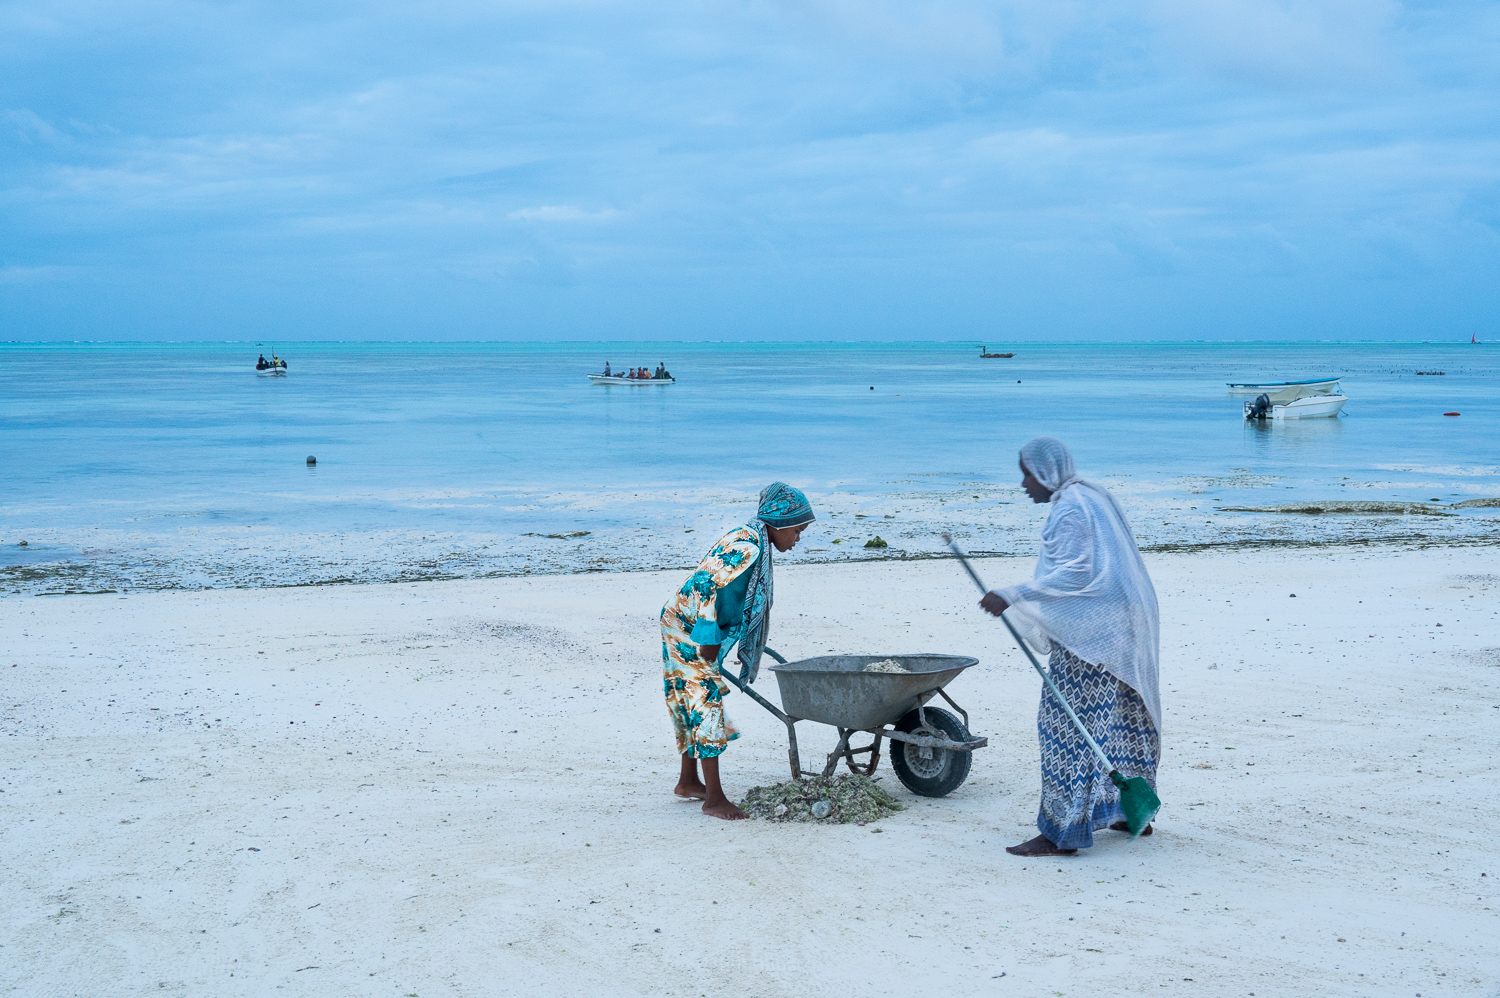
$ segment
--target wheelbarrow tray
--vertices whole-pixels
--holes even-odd
[[[895,722],[909,711],[924,703],[965,669],[978,663],[976,658],[948,655],[831,655],[812,658],[770,666],[778,681],[783,712],[791,718],[810,720],[852,730],[875,730]],[[892,659],[909,671],[905,673],[864,672],[866,665]]]

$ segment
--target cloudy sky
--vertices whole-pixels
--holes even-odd
[[[1500,4],[1366,0],[994,0],[990,3],[859,0],[290,4],[24,0],[0,5],[0,339],[230,339],[252,337],[367,339],[1431,339],[1500,336]]]

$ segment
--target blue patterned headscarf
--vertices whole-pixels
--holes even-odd
[[[741,665],[740,680],[753,683],[757,676],[768,633],[769,614],[773,599],[772,545],[767,527],[787,528],[805,525],[815,519],[810,503],[803,492],[778,480],[761,491],[756,520],[748,526],[758,533],[761,554],[752,566],[746,596],[743,628],[739,641],[737,657]]]
[[[760,493],[757,517],[769,526],[780,528],[796,527],[812,522],[815,517],[806,495],[801,491],[783,482],[777,481],[768,486]]]

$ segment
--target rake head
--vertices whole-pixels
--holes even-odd
[[[1144,778],[1138,777],[1125,778],[1116,770],[1110,773],[1111,780],[1119,790],[1120,805],[1131,837],[1136,838],[1149,825],[1159,811],[1161,804],[1159,797]]]

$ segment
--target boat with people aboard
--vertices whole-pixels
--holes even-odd
[[[278,357],[273,353],[272,358],[268,361],[263,354],[258,359],[255,368],[257,376],[264,377],[285,377],[287,372],[287,364],[285,360]]]
[[[1298,389],[1306,394],[1333,394],[1339,391],[1340,377],[1280,382],[1254,383],[1228,383],[1229,395],[1247,395],[1274,394],[1294,389]]]
[[[623,372],[613,371],[607,361],[602,373],[586,375],[593,384],[617,385],[658,385],[675,384],[675,379],[665,367],[664,363],[658,365],[654,372],[644,367],[631,368]]]

